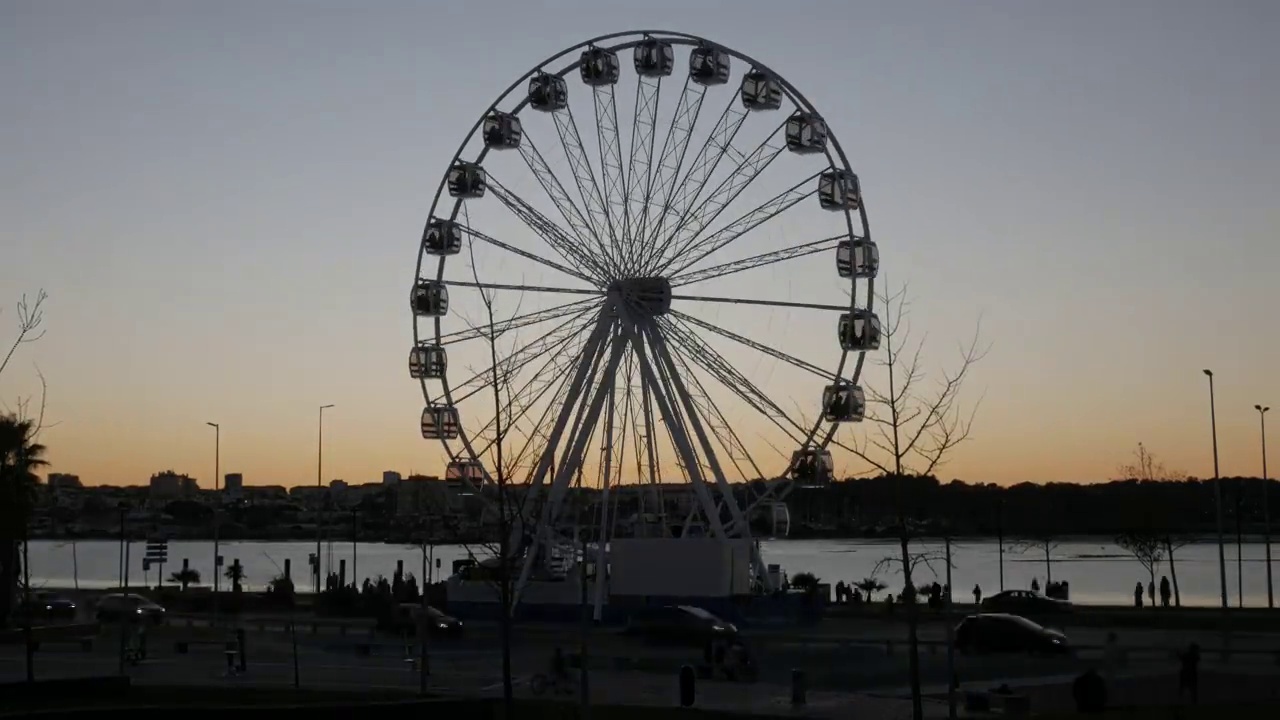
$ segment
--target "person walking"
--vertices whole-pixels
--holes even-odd
[[[1180,669],[1179,674],[1179,699],[1189,693],[1192,704],[1198,703],[1198,674],[1200,658],[1200,648],[1198,644],[1192,642],[1185,651],[1179,654]]]
[[[1172,595],[1170,582],[1167,576],[1162,576],[1159,589],[1162,606],[1166,608],[1170,607],[1170,600]]]
[[[982,590],[979,584],[975,584],[972,592],[974,599],[974,603],[975,607],[979,607],[981,605],[982,595]]]
[[[1136,584],[1134,591],[1134,608],[1143,608],[1143,603],[1144,591],[1142,582],[1138,581]]]
[[[1150,605],[1153,608],[1157,607],[1156,602],[1156,590],[1154,580],[1149,580],[1147,587],[1147,591]]]

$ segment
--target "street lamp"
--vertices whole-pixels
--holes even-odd
[[[322,489],[323,445],[323,426],[324,410],[335,407],[333,403],[319,406],[318,441],[317,487]],[[318,595],[321,589],[321,525],[319,519],[319,513],[317,509],[316,524],[317,529],[315,563],[315,590]],[[319,501],[319,494],[316,499]]]
[[[1222,495],[1219,471],[1219,463],[1216,427],[1216,413],[1214,393],[1214,376],[1211,370],[1205,368],[1203,372],[1209,379],[1209,386],[1211,406],[1211,425],[1214,472],[1214,481],[1213,485],[1216,517],[1216,524],[1220,578],[1221,601],[1224,611],[1229,607],[1224,546]]]
[[[205,423],[215,429],[215,473],[214,477],[215,485],[213,525],[213,546],[214,556],[213,579],[213,598],[212,602],[214,627],[218,625],[219,562],[219,509],[221,503],[219,493],[220,463],[220,425],[212,422]]]
[[[1271,542],[1269,504],[1269,483],[1267,467],[1265,419],[1265,414],[1271,407],[1258,404],[1254,408],[1259,412],[1260,420],[1262,455],[1263,504],[1264,516],[1264,539],[1268,603],[1268,608],[1274,608],[1274,599],[1272,577]]]

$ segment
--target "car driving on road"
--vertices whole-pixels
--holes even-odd
[[[1021,653],[1055,655],[1071,654],[1071,648],[1065,635],[1058,631],[1046,628],[1024,617],[1003,613],[982,613],[964,618],[955,629],[955,647],[965,654]]]
[[[165,608],[145,597],[137,594],[127,593],[114,593],[102,596],[96,607],[95,616],[100,622],[117,622],[129,618],[155,624],[160,624],[164,621],[166,614]]]

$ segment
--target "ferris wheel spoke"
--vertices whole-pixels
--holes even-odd
[[[691,267],[703,259],[721,250],[756,228],[787,211],[801,202],[817,194],[817,179],[820,173],[816,173],[743,214],[719,230],[709,235],[690,247],[688,252],[683,254],[690,259],[673,264],[667,271],[669,275],[674,276]]]
[[[667,235],[660,246],[657,255],[662,258],[660,272],[682,255],[697,241],[698,237],[755,179],[759,177],[786,148],[784,129],[786,125],[785,121],[749,154],[741,158],[732,172],[713,189],[701,203],[694,205],[701,195],[702,186],[693,196],[688,207],[677,224]],[[704,187],[720,158],[732,148],[732,136],[730,136],[701,182]],[[667,248],[675,248],[668,258]],[[709,137],[708,144],[714,141]]]
[[[669,196],[662,215],[655,227],[651,242],[654,249],[651,268],[657,265],[657,259],[666,248],[668,236],[680,226],[690,209],[701,194],[723,157],[733,151],[733,141],[748,116],[748,111],[739,104],[738,97],[734,94],[682,177]]]
[[[704,340],[677,321],[663,323],[663,328],[688,355],[696,363],[732,392],[740,397],[745,403],[770,420],[794,441],[802,443],[809,430],[794,419],[753,382],[739,371]],[[799,435],[793,435],[791,430],[797,431]]]
[[[656,128],[662,78],[639,75],[637,85],[629,160],[626,173],[628,206],[626,228],[623,236],[629,240],[644,237],[649,208],[652,198],[654,179],[651,172],[656,142]],[[629,244],[630,254],[627,264],[637,268],[644,257],[642,245],[632,240]]]
[[[526,344],[506,359],[508,374],[514,374],[536,360],[544,357],[551,356],[547,363],[552,362],[574,339],[580,339],[582,344],[586,342],[581,333],[586,329],[585,317],[590,308],[585,308],[540,337]],[[492,373],[490,367],[473,372],[472,376],[451,388],[454,405],[461,404],[473,396],[489,387],[492,380]],[[467,388],[472,388],[461,394],[456,392]],[[482,381],[479,386],[475,386],[476,381]]]
[[[732,261],[671,277],[670,281],[673,288],[722,277],[819,253],[834,251],[840,241],[849,237],[846,233]]]
[[[697,123],[706,93],[706,86],[687,78],[663,143],[657,166],[654,170],[651,194],[646,196],[646,205],[641,224],[645,231],[643,236],[636,236],[643,245],[646,259],[651,258],[656,247],[656,240],[675,195],[680,174],[693,130]],[[650,217],[651,201],[661,202],[654,215]]]
[[[566,158],[586,211],[588,223],[604,254],[605,259],[611,269],[616,273],[619,268],[618,260],[610,251],[613,245],[605,245],[604,240],[608,238],[616,243],[608,218],[608,211],[592,166],[587,154],[571,109],[567,106],[563,109],[555,111],[552,115]]]
[[[670,315],[685,323],[696,326],[725,338],[736,342],[757,351],[788,363],[799,369],[806,371],[825,380],[830,380],[832,375],[831,371],[823,368],[761,343],[691,315],[673,310]]]
[[[602,278],[608,276],[608,262],[599,254],[594,252],[589,243],[574,239],[569,234],[522,198],[506,189],[490,174],[488,177],[489,187],[497,199],[568,262],[575,265],[578,270],[584,272],[590,271],[598,277]]]
[[[600,297],[605,296],[605,291],[598,289],[568,288],[549,286],[535,286],[515,284],[489,283],[466,281],[449,280],[444,283],[450,287],[459,287],[486,290],[495,290],[521,292],[585,295]]]
[[[508,244],[479,231],[468,225],[462,225],[460,230],[473,238],[484,242],[498,248],[553,269],[590,284],[595,285],[597,281],[586,275],[575,270]]]
[[[602,202],[606,225],[613,244],[613,255],[624,272],[628,270],[623,243],[629,228],[627,197],[627,184],[621,156],[621,148],[614,85],[598,85],[593,88],[594,105],[603,189]]]
[[[592,261],[591,269],[601,278],[607,275],[607,262],[602,254],[605,249],[586,217],[574,201],[547,161],[527,134],[519,149],[522,157],[549,199],[567,224],[572,234],[581,244],[585,256]]]
[[[480,325],[442,335],[439,338],[438,344],[445,346],[479,338],[487,338],[491,335],[499,336],[513,330],[533,325],[577,313],[599,302],[593,298],[589,298],[555,306],[493,322],[492,327],[488,325]]]
[[[849,312],[849,306],[812,303],[766,300],[747,298],[732,298],[708,296],[677,295],[673,294],[670,299],[674,300],[744,305],[763,306],[778,308],[792,308],[844,312]]]

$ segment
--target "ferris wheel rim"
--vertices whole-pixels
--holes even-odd
[[[799,109],[823,117],[810,100],[789,80],[766,64],[738,50],[698,35],[668,30],[631,30],[605,34],[573,44],[548,57],[519,76],[482,111],[460,143],[441,178],[428,212],[428,224],[440,208],[442,199],[454,201],[447,219],[455,221],[467,202],[465,198],[451,198],[446,191],[450,169],[460,162],[487,118],[533,77],[542,72],[562,79],[583,64],[583,57],[573,58],[574,53],[593,46],[615,53],[632,48],[650,38],[666,41],[673,45],[712,48],[765,73],[779,84],[786,96]],[[839,423],[825,422],[819,412],[812,422],[801,447],[826,447],[832,442]],[[852,167],[834,129],[827,125],[827,145],[822,154],[826,156],[829,167],[852,173]],[[839,362],[829,376],[836,383],[844,379],[850,353],[854,355],[852,372],[848,377],[854,383],[862,373],[866,351],[841,348]],[[468,431],[463,427],[456,440],[463,452],[455,453],[449,439],[440,440],[450,460],[481,460]],[[433,395],[425,378],[420,379],[424,400],[428,405],[455,406],[454,390],[446,374],[441,380],[441,392]],[[855,229],[852,208],[843,210],[848,237],[870,240],[871,233],[864,202],[857,207],[859,229]],[[875,307],[874,276],[860,279],[866,283],[865,302],[859,306],[858,277],[851,280],[850,311],[862,306],[868,313]],[[442,339],[441,316],[435,316],[429,333],[423,334],[419,317],[413,321],[414,345],[418,346],[433,337],[438,344]],[[424,279],[423,270],[429,256],[420,244],[415,278]],[[443,282],[447,256],[439,256],[434,276],[437,282]],[[508,113],[518,115],[528,107],[529,99],[526,95]],[[473,162],[481,166],[491,148],[482,145]],[[567,64],[555,71],[545,69],[565,59]]]

